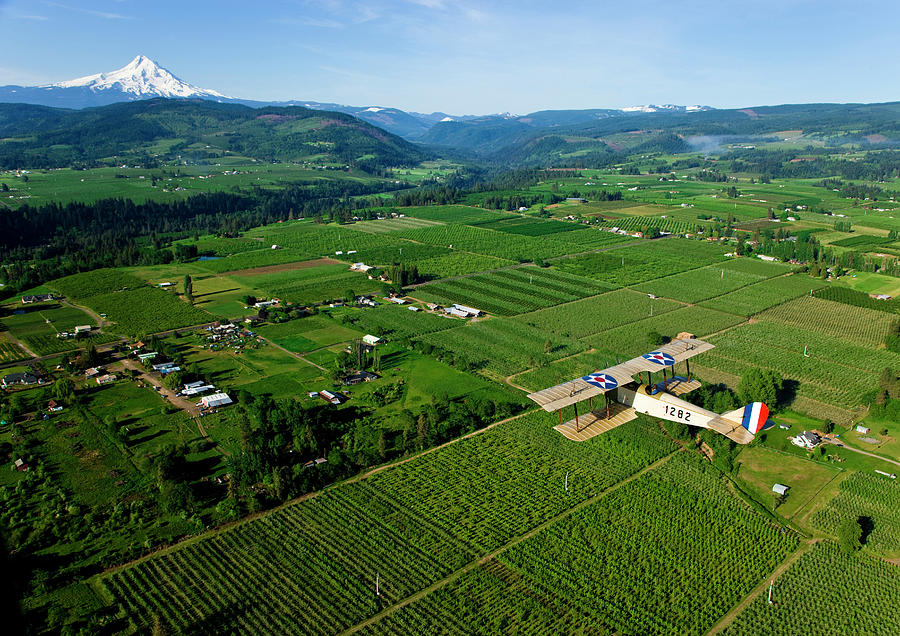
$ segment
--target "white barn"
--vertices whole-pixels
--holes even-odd
[[[201,398],[199,405],[205,408],[212,408],[227,405],[232,403],[231,398],[225,393],[217,393]]]

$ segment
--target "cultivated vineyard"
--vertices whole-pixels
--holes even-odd
[[[564,305],[551,307],[522,315],[516,319],[541,329],[579,338],[635,321],[672,311],[682,306],[676,302],[664,299],[653,299],[644,293],[622,289],[591,297]]]
[[[837,496],[824,507],[814,514],[811,521],[814,526],[836,536],[840,524],[848,519],[857,519],[862,516],[871,520],[871,532],[866,539],[866,547],[877,553],[892,556],[900,556],[900,484],[886,477],[876,474],[854,473],[840,484]]]
[[[542,331],[526,324],[503,318],[492,318],[422,336],[419,341],[447,350],[465,359],[478,368],[484,368],[502,375],[508,375],[533,366],[578,353],[588,347],[581,341]]]
[[[463,278],[441,281],[418,288],[413,296],[446,304],[458,303],[476,307],[488,313],[507,316],[534,310],[540,308],[558,305],[606,291],[609,287],[595,281],[548,269],[533,267],[521,267]]]
[[[700,303],[704,306],[748,317],[785,302],[808,294],[812,291],[820,288],[826,283],[820,279],[798,274],[799,275],[784,276],[762,281]],[[818,296],[818,291],[813,294]]]
[[[720,473],[695,456],[682,453],[607,497],[555,523],[541,533],[501,554],[498,559],[522,574],[541,592],[559,597],[564,605],[572,606],[612,632],[651,634],[702,634],[747,593],[797,546],[797,538],[750,509],[732,493]]]
[[[794,327],[800,327],[864,346],[877,347],[883,343],[895,318],[887,313],[806,296],[778,306],[762,313],[759,318]]]
[[[900,633],[900,607],[895,600],[900,597],[900,571],[896,566],[862,555],[846,555],[830,543],[819,543],[774,581],[772,599],[774,603],[768,604],[768,593],[761,594],[723,631],[724,636],[757,636],[761,634],[804,635],[825,634],[865,634],[875,636],[893,636]]]

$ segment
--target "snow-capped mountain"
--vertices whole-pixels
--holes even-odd
[[[695,112],[713,110],[713,107],[702,105],[690,105],[684,106],[672,104],[668,104],[658,105],[650,104],[648,105],[634,106],[622,108],[621,111],[625,113],[646,113],[669,112]]]
[[[214,90],[200,88],[187,83],[145,56],[139,55],[128,64],[118,70],[40,86],[0,86],[0,102],[29,103],[68,108],[80,108],[106,105],[118,102],[160,97],[173,98],[199,98],[220,101],[230,101],[234,99]]]
[[[37,88],[86,88],[94,92],[105,91],[115,91],[128,94],[139,99],[154,97],[185,98],[191,97],[232,99],[216,91],[197,87],[183,81],[145,56],[139,54],[129,64],[115,71],[91,75],[71,80],[46,85]]]

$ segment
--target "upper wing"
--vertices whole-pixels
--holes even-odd
[[[693,338],[672,341],[656,350],[615,366],[529,394],[528,397],[548,412],[560,409],[567,406],[607,392],[633,381],[633,376],[643,371],[658,371],[663,367],[672,365],[714,348],[712,344]]]

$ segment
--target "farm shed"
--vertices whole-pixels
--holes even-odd
[[[480,316],[483,312],[479,309],[459,304],[453,304],[453,308],[459,311],[465,312],[467,314],[475,317]]]
[[[370,334],[366,334],[362,339],[365,344],[372,345],[376,345],[381,342],[381,338]]]
[[[865,434],[869,433],[869,428],[860,424],[855,427],[855,430],[860,433]]]
[[[340,405],[344,399],[339,395],[327,390],[319,391],[319,397],[334,405]]]
[[[786,495],[788,490],[789,490],[789,486],[779,483],[775,483],[772,488],[772,491],[779,495]]]
[[[205,408],[212,408],[227,405],[232,403],[231,398],[225,393],[217,393],[201,398],[199,405]]]
[[[200,394],[208,391],[215,390],[215,386],[213,385],[203,384],[201,381],[200,386],[187,387],[182,391],[182,395],[189,396]]]
[[[90,332],[92,328],[90,325],[81,325],[75,327],[75,333],[77,334]]]

